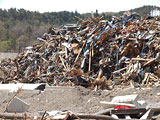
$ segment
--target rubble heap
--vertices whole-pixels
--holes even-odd
[[[86,20],[76,17],[80,22],[75,28],[75,26],[70,30],[61,29],[49,28],[48,33],[45,33],[42,38],[38,38],[40,43],[26,48],[24,52],[20,53],[16,59],[12,60],[7,60],[1,61],[0,68],[0,74],[2,74],[0,79],[1,83],[47,83],[50,85],[56,85],[69,86],[80,85],[91,88],[110,89],[115,85],[119,84],[124,85],[128,85],[132,83],[134,86],[141,85],[155,85],[159,84],[160,72],[160,65],[159,63],[160,57],[159,53],[160,49],[160,24],[159,19],[154,17],[146,16],[142,18],[135,13],[125,12],[120,18],[113,16],[111,20],[102,20],[102,17],[98,17],[96,18],[90,17]]]

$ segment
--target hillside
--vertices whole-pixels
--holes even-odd
[[[35,43],[37,37],[42,35],[49,27],[55,27],[68,23],[76,23],[76,18],[75,20],[74,16],[78,16],[81,17],[81,15],[75,11],[76,12],[69,12],[65,11],[59,12],[45,13],[33,12],[27,11],[23,9],[19,9],[19,10],[11,8],[11,9],[7,10],[9,11],[0,9],[0,51],[3,52],[16,52],[25,47],[26,46],[30,45]]]
[[[23,9],[18,9],[12,8],[8,10],[4,10],[0,9],[0,51],[3,52],[17,52],[21,50],[26,46],[31,45],[37,42],[36,38],[46,32],[49,27],[55,27],[66,24],[67,23],[77,23],[77,19],[75,19],[75,16],[85,19],[86,16],[90,16],[90,13],[82,14],[78,13],[77,11],[73,12],[64,11],[58,12],[54,12],[48,13],[50,12],[43,13],[27,11]],[[138,13],[142,16],[149,14],[152,10],[156,9],[160,10],[160,7],[150,6],[145,6],[131,10]],[[95,17],[100,16],[105,16],[102,18],[106,19],[110,19],[112,15],[120,16],[125,11],[121,11],[117,13],[112,12],[98,13],[98,9],[94,14]]]

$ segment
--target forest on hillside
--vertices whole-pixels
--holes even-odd
[[[7,10],[4,10],[0,9],[0,52],[17,52],[24,48],[25,47],[36,43],[37,42],[36,38],[41,36],[44,32],[46,32],[49,27],[56,27],[70,23],[76,23],[79,21],[74,17],[77,16],[85,20],[87,16],[91,16],[91,13],[81,14],[76,11],[74,12],[63,11],[59,12],[52,12],[40,13],[36,11],[33,12],[22,9],[19,9],[11,8]],[[130,11],[134,11],[138,13],[142,16],[150,13],[150,11],[156,8],[160,11],[160,7],[150,6],[145,6],[138,8],[137,8]],[[118,12],[119,13],[110,12],[98,13],[97,9],[94,13],[94,17],[103,16],[103,19],[111,19],[112,15],[114,15],[118,16],[122,15],[124,11]]]

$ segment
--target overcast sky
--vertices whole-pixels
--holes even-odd
[[[23,8],[27,10],[33,11],[46,12],[63,11],[65,10],[74,12],[76,10],[81,13],[91,12],[91,11],[95,12],[96,10],[97,9],[99,13],[104,12],[116,12],[124,10],[127,10],[143,6],[144,5],[153,5],[160,6],[160,0],[0,0],[0,8],[4,9],[15,8]]]

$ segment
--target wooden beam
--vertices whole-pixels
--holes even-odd
[[[102,115],[109,114],[112,109],[113,111],[113,108],[109,108],[109,109],[102,110],[94,114],[97,115]]]
[[[157,60],[155,59],[156,58],[152,59],[145,63],[143,66],[144,67],[153,63]]]
[[[98,119],[107,120],[118,120],[110,116],[106,115],[100,115],[86,114],[72,114],[71,117],[72,115],[72,119],[93,119],[100,120]]]
[[[142,61],[146,62],[144,61],[149,61],[153,59],[149,59],[139,58],[132,58],[132,61],[140,61],[144,62]]]
[[[7,119],[24,119],[28,118],[26,114],[16,113],[17,114],[13,113],[0,113],[0,118]]]

